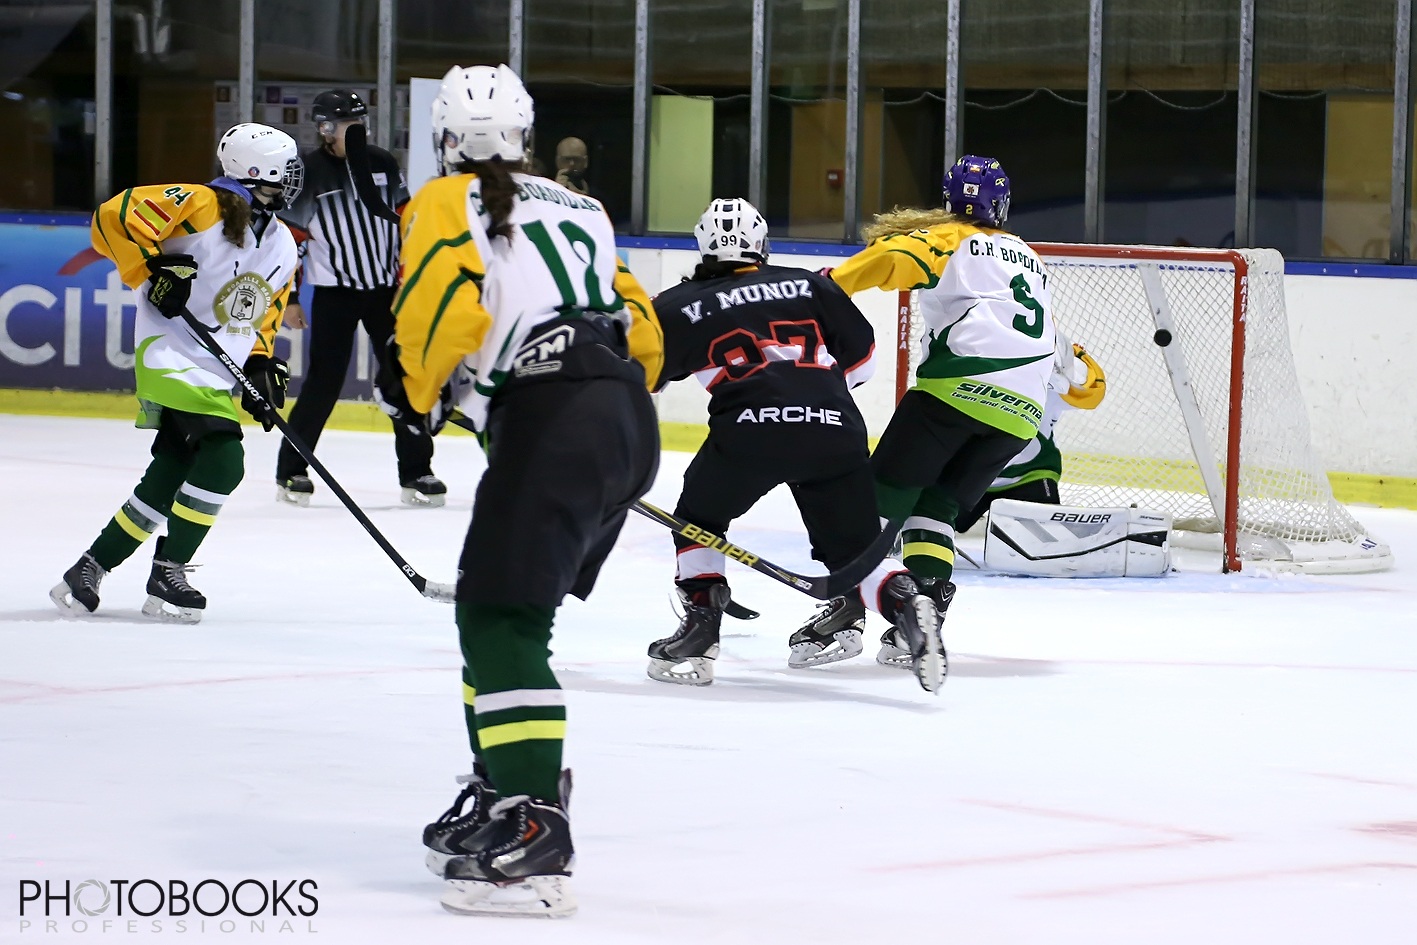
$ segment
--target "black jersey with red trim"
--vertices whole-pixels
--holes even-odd
[[[869,380],[875,368],[874,332],[868,320],[833,280],[810,270],[766,265],[746,268],[726,276],[700,281],[684,281],[661,292],[653,301],[665,335],[665,363],[659,386],[695,375],[710,393],[710,428],[716,431],[727,428],[767,430],[818,425],[864,431],[864,424],[848,389]]]

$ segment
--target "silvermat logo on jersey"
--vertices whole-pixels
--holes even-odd
[[[89,879],[80,880],[22,879],[18,885],[19,900],[18,933],[26,935],[245,933],[293,934],[318,932],[314,919],[319,910],[318,883],[310,878],[284,880],[247,878],[234,881],[214,879]]]

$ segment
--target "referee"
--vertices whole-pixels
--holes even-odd
[[[358,94],[351,89],[335,89],[316,96],[311,111],[323,144],[303,154],[306,184],[295,204],[279,214],[300,242],[304,260],[304,279],[314,285],[308,370],[288,424],[313,451],[343,386],[358,326],[361,322],[381,359],[394,328],[391,310],[398,270],[399,236],[398,225],[373,215],[359,200],[346,158],[345,139],[349,126],[367,121],[367,107]],[[431,473],[432,437],[413,434],[404,424],[393,423],[402,502],[417,506],[443,506],[447,487]],[[306,463],[287,442],[281,443],[276,472],[279,499],[305,507],[314,491]],[[410,197],[396,159],[386,149],[367,147],[375,186],[386,205],[400,211]],[[288,307],[285,321],[288,327],[303,328],[307,323],[298,303]]]

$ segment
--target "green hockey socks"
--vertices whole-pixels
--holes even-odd
[[[132,496],[121,506],[88,550],[102,568],[112,570],[133,554],[154,533],[166,523],[168,536],[163,549],[166,559],[183,563],[190,561],[215,520],[215,516],[244,475],[244,453],[239,435],[217,434],[202,439],[191,459],[183,459],[165,450],[154,456]]]
[[[459,603],[455,609],[464,661],[463,682],[464,706],[472,751],[486,767],[490,781],[502,797],[523,794],[547,801],[558,801],[566,718],[564,695],[549,665],[551,627],[556,609],[542,606]]]

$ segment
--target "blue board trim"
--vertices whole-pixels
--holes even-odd
[[[1417,279],[1417,264],[1399,265],[1380,263],[1294,261],[1286,260],[1285,271],[1286,275],[1327,276],[1390,279]],[[861,244],[847,244],[820,242],[783,241],[775,240],[770,243],[773,254],[819,256],[849,256],[861,249]],[[637,236],[617,235],[616,242],[621,249],[695,250],[698,246],[692,238],[668,236]]]
[[[36,225],[43,226],[77,226],[90,227],[92,213],[61,211],[0,211],[0,224]]]

